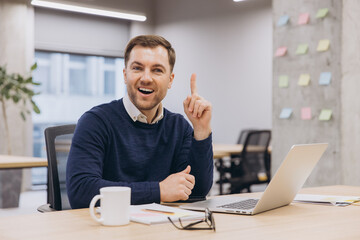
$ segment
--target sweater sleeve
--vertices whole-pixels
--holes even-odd
[[[160,202],[160,191],[158,182],[120,182],[103,179],[103,170],[106,148],[108,147],[109,133],[104,124],[96,115],[88,112],[83,115],[78,122],[73,138],[67,164],[66,177],[67,192],[70,204],[72,208],[84,208],[88,207],[92,198],[99,193],[100,188],[108,186],[127,186],[131,188],[131,204],[139,204],[153,202]]]
[[[184,136],[183,143],[175,161],[174,172],[179,172],[185,169],[187,165],[191,166],[191,173],[195,178],[195,185],[191,195],[193,197],[205,197],[211,189],[213,182],[213,159],[212,138],[212,134],[207,138],[198,142],[193,136],[193,130],[191,126],[187,123],[188,127]]]
[[[213,182],[213,160],[212,137],[212,133],[210,136],[204,140],[198,141],[193,137],[192,138],[189,159],[190,157],[191,174],[195,176],[195,185],[191,195],[195,197],[205,197],[211,189]]]

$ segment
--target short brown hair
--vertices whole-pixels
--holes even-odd
[[[164,38],[160,36],[156,35],[141,35],[136,37],[135,37],[130,40],[125,49],[125,65],[126,67],[129,59],[130,53],[135,46],[138,45],[145,47],[154,48],[158,46],[163,46],[168,51],[168,55],[171,73],[173,70],[174,66],[176,57],[175,52],[170,43]]]

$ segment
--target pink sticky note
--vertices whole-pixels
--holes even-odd
[[[286,55],[287,51],[287,47],[279,47],[276,51],[275,56],[278,57]]]
[[[309,13],[302,13],[301,15],[300,13],[298,20],[298,24],[301,25],[308,24],[310,16]]]
[[[311,118],[311,108],[309,107],[305,107],[301,108],[301,119],[304,120],[310,120]]]

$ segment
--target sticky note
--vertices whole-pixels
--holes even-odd
[[[329,121],[331,119],[332,115],[332,110],[330,109],[322,109],[320,114],[319,116],[319,120],[322,121]]]
[[[303,25],[308,24],[310,17],[309,13],[303,13],[299,15],[298,22],[299,25]]]
[[[317,51],[319,52],[323,52],[328,50],[330,45],[330,41],[327,39],[322,39],[324,40],[320,40],[317,47]]]
[[[284,15],[280,17],[277,23],[277,25],[278,27],[283,26],[287,24],[289,20],[289,16],[288,15]]]
[[[287,47],[279,47],[276,51],[275,55],[276,57],[285,56],[287,52]]]
[[[319,81],[319,85],[329,85],[331,81],[332,75],[332,73],[330,72],[322,72],[320,75]]]
[[[316,18],[325,18],[329,11],[329,9],[327,8],[324,8],[320,9],[317,11]]]
[[[291,116],[292,112],[292,108],[283,108],[280,114],[279,118],[282,119],[287,119]]]
[[[308,74],[301,74],[298,81],[298,85],[301,86],[308,86],[310,82],[310,75]]]
[[[280,88],[284,88],[288,87],[288,85],[289,79],[287,75],[280,75],[278,79],[279,83],[278,83]]]
[[[302,44],[298,45],[296,52],[296,55],[299,55],[306,54],[308,50],[308,44]]]
[[[305,107],[301,108],[301,119],[304,120],[310,120],[311,118],[311,108],[309,107]]]

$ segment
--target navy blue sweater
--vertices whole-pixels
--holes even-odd
[[[206,196],[212,186],[213,176],[213,163],[212,140],[211,136],[201,141],[196,141],[193,137],[193,129],[183,116],[164,109],[164,118],[156,124],[146,124],[137,121],[133,122],[124,107],[122,99],[98,106],[86,112],[78,121],[72,142],[67,165],[66,178],[68,196],[72,208],[83,208],[88,207],[91,200],[99,191],[100,187],[111,186],[129,186],[131,190],[131,204],[141,204],[155,202],[160,203],[160,192],[159,183],[172,173],[176,173],[185,169],[187,165],[191,165],[191,174],[195,176],[195,186],[192,192],[192,196]]]

